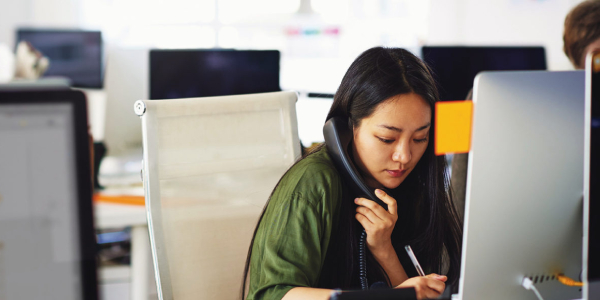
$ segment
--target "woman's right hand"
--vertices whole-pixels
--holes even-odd
[[[394,288],[403,288],[412,287],[415,289],[416,293],[418,299],[433,299],[439,297],[445,288],[446,276],[432,273],[426,276],[422,276],[410,278]]]

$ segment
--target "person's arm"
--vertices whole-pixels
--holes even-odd
[[[377,189],[375,195],[388,205],[388,211],[371,200],[360,198],[355,199],[357,206],[358,204],[356,218],[361,224],[367,233],[367,245],[369,249],[388,275],[392,285],[396,288],[405,288],[410,287],[414,288],[418,299],[432,299],[438,297],[444,290],[447,277],[442,275],[432,274],[408,278],[399,260],[391,242],[391,234],[395,227],[395,224],[398,218],[396,200],[381,190]]]
[[[272,196],[256,234],[250,264],[250,275],[248,299],[258,300],[269,299],[294,299],[298,297],[305,299],[328,299],[332,290],[314,289],[318,284],[334,225],[337,219],[336,213],[339,209],[341,194],[341,182],[335,174],[333,168],[324,168],[319,164],[311,164],[309,170],[304,169],[305,165],[299,164],[280,183]]]
[[[403,283],[394,288],[414,288],[418,299],[433,299],[439,297],[444,290],[447,277],[442,275],[432,274],[428,274],[430,275],[414,277],[403,281]],[[316,300],[328,300],[333,290],[316,288],[296,287],[288,291],[281,300],[303,300],[307,299]]]
[[[390,280],[391,285],[395,286],[399,285],[408,279],[408,277],[404,269],[399,260],[396,252],[391,244],[384,249],[382,249],[378,252],[371,252],[375,258],[387,274]]]
[[[410,278],[406,280],[401,284],[394,288],[406,288],[410,287],[414,288],[418,299],[434,299],[440,296],[443,292],[445,288],[445,283],[447,280],[446,276],[433,273],[425,276],[419,276]]]
[[[356,210],[356,219],[361,223],[367,234],[367,245],[369,250],[388,275],[392,286],[397,286],[409,278],[399,260],[391,241],[391,235],[398,218],[396,200],[378,188],[375,195],[388,205],[388,211],[373,201],[367,199],[361,198],[354,200],[358,206]]]
[[[293,289],[300,287],[311,287],[317,284],[323,258],[326,252],[321,243],[322,237],[321,232],[330,232],[330,226],[323,223],[324,219],[314,206],[308,203],[301,193],[295,193],[284,201],[279,201],[279,195],[275,194],[274,202],[270,203],[264,215],[256,235],[251,259],[250,272],[249,295],[248,299],[258,300],[275,299],[282,299]]]
[[[316,300],[328,300],[333,290],[327,289],[315,288],[301,287],[297,287],[292,289],[286,293],[282,300],[303,300],[307,299]]]

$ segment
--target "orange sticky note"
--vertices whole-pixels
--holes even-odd
[[[451,153],[466,153],[470,151],[471,137],[471,130],[473,106],[472,101],[445,101],[441,102],[436,102],[435,123],[435,155],[441,155]]]

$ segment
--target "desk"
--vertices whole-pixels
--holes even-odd
[[[149,288],[148,274],[154,270],[150,264],[151,258],[150,245],[145,206],[126,204],[117,204],[94,200],[95,225],[97,229],[105,229],[125,227],[132,227],[131,234],[131,300],[148,300]]]

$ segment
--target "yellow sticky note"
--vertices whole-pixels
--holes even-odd
[[[435,155],[441,155],[451,153],[466,153],[470,151],[471,137],[471,130],[473,106],[472,101],[444,101],[436,103],[435,122]]]

